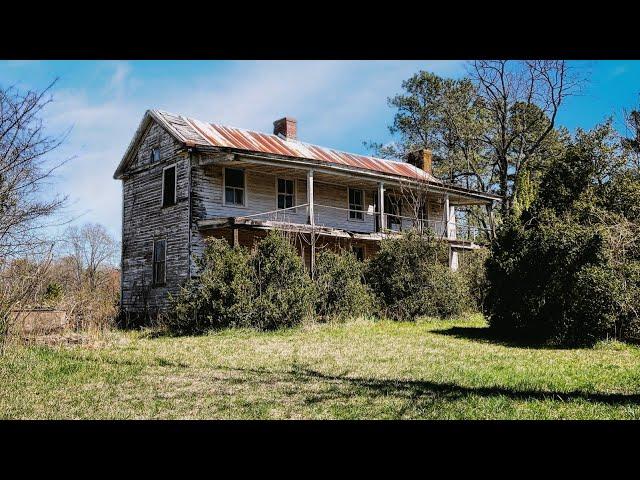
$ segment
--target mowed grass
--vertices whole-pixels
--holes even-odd
[[[211,419],[635,419],[640,417],[640,348],[605,342],[592,349],[527,348],[494,342],[487,335],[484,320],[479,315],[453,321],[425,320],[412,323],[361,320],[343,324],[314,325],[266,334],[248,330],[228,330],[201,337],[153,338],[139,332],[113,332],[101,344],[51,347],[13,346],[0,359],[0,418],[45,418],[138,419],[142,418]]]

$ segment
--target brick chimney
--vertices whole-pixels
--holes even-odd
[[[297,122],[295,118],[289,117],[284,117],[280,119],[273,122],[274,127],[273,131],[274,135],[279,135],[283,136],[287,139],[297,139]]]
[[[432,153],[430,149],[424,149],[424,148],[409,153],[407,156],[407,162],[425,171],[430,174],[432,174]]]

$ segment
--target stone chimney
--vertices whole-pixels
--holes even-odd
[[[430,149],[424,149],[424,148],[409,153],[407,156],[407,162],[425,171],[430,174],[432,174],[432,153]]]
[[[288,139],[297,139],[297,123],[296,119],[289,117],[284,117],[280,119],[273,122],[274,128],[273,132],[275,136],[276,135],[282,136]]]

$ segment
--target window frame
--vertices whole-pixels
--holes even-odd
[[[385,192],[386,197],[384,204],[385,210],[386,224],[387,230],[400,232],[403,230],[402,215],[402,198],[396,195]],[[395,214],[386,211],[388,206],[390,207],[394,206],[397,207],[397,211]],[[391,218],[397,219],[398,221],[393,223],[394,225],[398,225],[398,229],[394,230],[391,226]]]
[[[157,147],[151,147],[150,157],[150,163],[160,162],[160,148],[156,146]]]
[[[157,287],[166,286],[167,271],[168,245],[167,237],[161,237],[159,238],[154,238],[152,241],[152,286]],[[155,247],[157,242],[164,242],[164,259],[163,278],[161,282],[158,282],[156,278],[156,263],[161,263],[156,260],[156,249]]]
[[[352,187],[347,187],[347,218],[349,221],[360,222],[365,222],[365,216],[366,210],[364,209],[366,204],[366,194],[364,189]],[[357,191],[361,192],[362,196],[361,201],[362,199],[362,205],[361,203],[362,210],[356,210],[351,208],[350,194],[351,190]],[[354,213],[358,212],[361,214],[360,218],[355,217],[351,217],[352,212]]]
[[[166,208],[174,206],[178,203],[177,191],[177,180],[178,176],[177,163],[173,163],[162,168],[162,173],[161,204],[161,208]],[[174,177],[174,203],[165,205],[164,200],[165,194],[164,196],[165,182],[165,171],[171,168],[175,168]]]
[[[222,167],[222,205],[231,207],[236,208],[247,208],[248,204],[247,179],[247,172],[245,168],[231,167]],[[238,170],[243,172],[243,204],[229,203],[226,200],[226,169]],[[240,187],[228,187],[231,188],[237,189]]]
[[[275,178],[275,189],[276,193],[275,202],[275,208],[278,210],[285,210],[286,212],[297,213],[297,208],[289,208],[288,210],[280,209],[278,205],[279,195],[281,195],[279,191],[279,180],[289,181],[293,182],[292,207],[295,207],[297,202],[298,192],[297,179],[289,177],[277,176]],[[285,193],[283,195],[290,195]]]

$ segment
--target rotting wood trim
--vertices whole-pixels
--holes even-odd
[[[311,225],[265,220],[260,220],[244,217],[222,217],[210,219],[200,220],[197,223],[199,230],[204,231],[222,228],[243,229],[274,230],[274,229],[292,232],[303,233],[312,233],[339,238],[345,238],[354,240],[375,241],[380,241],[385,238],[396,237],[400,236],[402,232],[368,233],[352,232],[335,228],[319,226],[312,227]],[[443,237],[441,240],[445,241],[457,249],[475,249],[482,248],[482,246],[471,241],[448,239]]]

